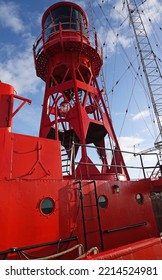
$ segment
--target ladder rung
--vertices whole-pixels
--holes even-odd
[[[91,196],[93,193],[95,196],[95,192],[91,193],[88,193],[82,195],[84,196]]]
[[[83,208],[85,208],[93,206],[98,206],[95,204],[91,204],[89,205],[84,205]]]

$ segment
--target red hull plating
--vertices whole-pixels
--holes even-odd
[[[91,260],[140,260],[161,260],[162,258],[162,242],[161,238],[149,238],[151,239],[144,240],[134,243],[124,246],[108,251],[100,253],[96,255],[90,256],[87,255],[86,259]]]
[[[132,182],[128,181],[100,180],[82,180],[66,179],[62,177],[61,167],[60,142],[34,137],[24,136],[6,132],[1,130],[1,175],[0,187],[1,195],[1,222],[2,224],[0,236],[3,241],[1,244],[1,252],[11,249],[8,253],[7,258],[19,258],[19,251],[14,255],[14,248],[23,248],[19,250],[29,253],[33,256],[49,255],[58,250],[58,246],[61,251],[82,243],[87,251],[93,247],[98,247],[99,251],[107,251],[125,245],[125,249],[118,248],[113,251],[94,256],[94,258],[145,258],[150,258],[152,253],[157,251],[157,244],[161,252],[161,240],[150,237],[158,237],[159,233],[150,195],[153,192],[160,193],[162,188],[162,180],[152,180],[150,179]],[[41,202],[43,198],[51,198],[55,203],[54,211],[47,215],[41,212]],[[101,227],[101,233],[99,227],[96,201],[94,190],[96,186],[97,198],[104,197],[108,200],[105,208],[99,207],[99,216]],[[37,248],[31,249],[30,245],[37,245],[57,241],[57,243],[50,246],[41,246]],[[77,258],[78,254],[77,249],[73,254],[71,253],[64,256],[64,258]],[[140,193],[143,197],[143,203],[139,204],[135,196]],[[141,250],[136,251],[137,245],[130,244],[136,241],[140,241],[137,247]],[[120,192],[115,192],[114,185],[118,185]],[[83,201],[84,219],[81,204]],[[65,243],[61,244],[60,240],[67,240]],[[156,256],[161,259],[160,253]],[[151,238],[146,244],[147,238]],[[1,256],[6,256],[4,252]],[[149,249],[144,244],[148,245]]]

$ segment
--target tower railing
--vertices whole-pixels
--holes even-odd
[[[51,30],[48,35],[45,35],[45,31],[48,27],[47,26],[43,33],[39,35],[33,47],[35,62],[37,59],[43,51],[45,46],[48,46],[48,44],[53,45],[58,42],[58,37],[61,33],[63,41],[64,40],[69,39],[72,41],[76,41],[79,37],[82,42],[84,38],[85,39],[87,44],[88,44],[97,51],[102,60],[103,56],[103,52],[102,45],[98,38],[96,33],[94,33],[94,30],[88,30],[85,32],[83,32],[81,23],[79,26],[79,29],[74,28],[70,28],[71,23],[69,22],[56,24],[52,23],[52,25],[50,28]],[[64,27],[67,26],[67,28]],[[55,35],[57,36],[52,36]]]

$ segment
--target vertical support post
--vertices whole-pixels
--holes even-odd
[[[140,153],[140,159],[143,173],[145,180],[146,178],[146,176],[143,163],[142,156]]]

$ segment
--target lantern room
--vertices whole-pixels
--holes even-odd
[[[88,36],[87,32],[88,28],[88,21],[87,17],[85,13],[81,8],[81,7],[74,3],[68,2],[61,2],[53,5],[48,8],[44,14],[42,20],[42,29],[44,36],[44,40],[46,41],[49,37],[51,35],[59,31],[60,29],[59,27],[61,23],[62,30],[80,31],[81,30],[84,35]]]
[[[42,20],[42,31],[36,42],[33,47],[35,64],[36,71],[38,76],[45,81],[47,81],[50,61],[56,61],[61,54],[65,53],[65,57],[60,58],[60,62],[66,60],[69,55],[70,54],[75,52],[77,56],[81,54],[84,56],[84,60],[86,60],[92,64],[94,73],[98,76],[100,70],[103,62],[102,53],[102,48],[98,41],[97,35],[94,31],[90,31],[89,28],[88,19],[86,14],[79,5],[71,2],[58,2],[47,9],[43,15]]]

